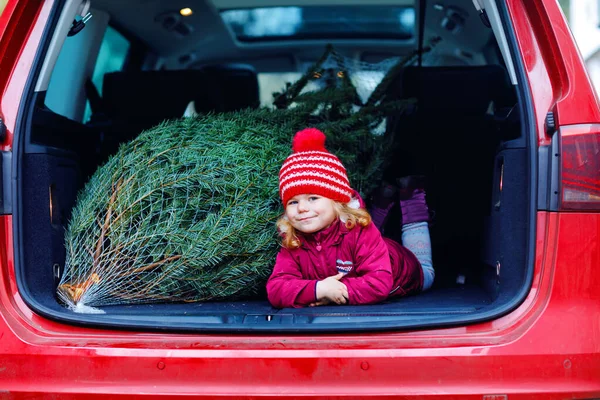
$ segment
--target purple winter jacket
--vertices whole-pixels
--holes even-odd
[[[390,296],[403,296],[421,291],[423,282],[423,273],[419,262],[412,252],[391,239],[383,238],[373,223],[365,227],[356,226],[349,231],[339,219],[329,227],[314,234],[300,236],[301,248],[293,249],[282,248],[277,257],[273,272],[267,283],[268,298],[272,305],[277,308],[292,307],[304,307],[316,301],[316,285],[318,281],[342,272],[347,273],[341,280],[348,288],[349,304],[371,304],[383,301]]]

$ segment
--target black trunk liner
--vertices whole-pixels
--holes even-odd
[[[460,286],[462,287],[434,289],[418,295],[401,298],[393,298],[381,304],[354,306],[331,306],[311,307],[295,309],[291,308],[281,309],[274,308],[266,301],[257,300],[247,301],[195,303],[176,303],[133,305],[122,305],[101,307],[107,317],[124,318],[175,318],[179,319],[187,317],[191,319],[199,317],[205,321],[212,320],[227,323],[227,319],[236,319],[243,318],[244,323],[257,318],[265,318],[283,314],[302,317],[315,317],[332,316],[336,317],[351,316],[391,316],[414,315],[466,314],[474,312],[491,304],[491,300],[482,288],[475,286]],[[57,306],[57,310],[66,311]]]

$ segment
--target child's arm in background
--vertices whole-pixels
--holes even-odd
[[[279,308],[292,307],[296,308],[308,306],[310,304],[316,302],[316,286],[317,280],[309,280],[303,279],[300,267],[293,258],[288,249],[282,248],[278,254],[273,271],[268,281],[266,286],[268,298],[270,302],[274,307]]]
[[[381,235],[373,223],[363,228],[357,241],[355,256],[355,269],[357,277],[344,278],[340,281],[347,286],[349,297],[349,304],[372,304],[380,302],[387,298],[393,286],[393,279],[388,248]]]

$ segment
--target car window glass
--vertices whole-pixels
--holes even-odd
[[[125,64],[131,45],[127,39],[112,27],[108,26],[100,48],[92,77],[92,81],[101,96],[102,94],[102,84],[104,75],[108,73],[122,70]],[[83,122],[88,121],[91,115],[91,110],[89,102],[87,100]]]
[[[414,37],[415,19],[415,11],[413,6],[380,6],[376,5],[360,6],[334,6],[321,5],[301,7],[296,6],[280,7],[260,7],[249,9],[229,9],[221,11],[222,19],[230,28],[239,41],[247,42],[266,41],[271,40],[329,38],[339,39],[356,38],[381,38],[410,39]]]

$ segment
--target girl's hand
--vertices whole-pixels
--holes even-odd
[[[338,274],[317,282],[316,291],[317,301],[314,305],[322,305],[321,302],[325,300],[339,304],[347,304],[348,300],[348,291],[346,285],[339,281],[344,276],[343,272]]]
[[[325,299],[312,303],[309,304],[309,307],[321,306],[331,304],[331,300],[330,302],[328,299]]]

